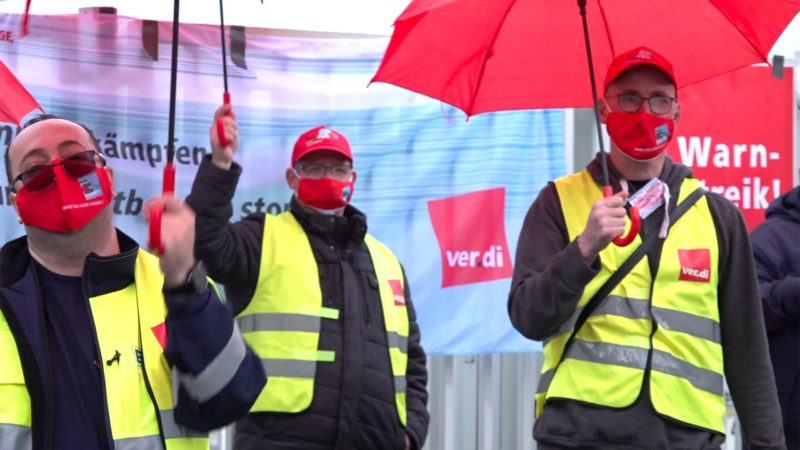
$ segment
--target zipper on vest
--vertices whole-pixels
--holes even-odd
[[[94,339],[95,354],[95,358],[99,363],[102,359],[102,354],[99,347],[99,340],[96,329],[94,317],[89,298],[91,294],[90,290],[88,277],[83,277],[82,280],[83,295],[86,309],[90,319],[92,335]],[[109,448],[115,448],[110,422],[108,408],[108,401],[106,383],[104,372],[101,363],[98,369],[100,375],[103,404],[103,413],[106,436]]]
[[[153,405],[155,409],[155,414],[159,430],[159,437],[162,444],[162,448],[166,449],[167,448],[161,416],[152,388],[147,375],[146,366],[146,362],[144,356],[142,356],[142,372],[145,385],[147,391]],[[177,406],[177,399],[173,399],[173,403]]]
[[[142,350],[142,373],[145,387],[155,411],[155,415],[159,431],[159,438],[162,444],[162,449],[167,449],[166,440],[159,407],[154,394],[147,374],[146,361],[142,339],[141,330],[141,315],[139,310],[138,295],[137,297],[136,305],[137,313],[137,332],[139,336],[139,345]],[[177,406],[177,390],[173,389],[175,398],[173,398],[173,407]],[[174,378],[170,381],[175,382]]]

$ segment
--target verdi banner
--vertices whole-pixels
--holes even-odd
[[[238,119],[241,144],[235,160],[244,168],[233,203],[234,221],[252,213],[278,214],[287,209],[291,195],[284,178],[294,140],[304,130],[323,123],[340,131],[350,140],[358,173],[353,204],[367,214],[370,232],[389,246],[404,265],[422,333],[423,345],[430,354],[465,354],[535,350],[540,346],[521,337],[510,325],[506,307],[515,246],[523,218],[539,190],[547,181],[565,174],[563,114],[560,110],[524,111],[478,115],[467,121],[460,110],[386,84],[369,85],[389,38],[290,33],[250,28],[228,35],[239,50],[229,54],[240,66],[229,60],[229,89]],[[97,149],[105,155],[115,174],[113,209],[117,226],[143,244],[148,230],[142,216],[143,202],[159,193],[166,150],[170,70],[171,24],[159,23],[145,31],[142,20],[104,15],[31,16],[31,35],[19,40],[20,15],[0,15],[0,36],[12,36],[0,42],[0,57],[47,111],[84,123],[95,132]],[[177,195],[187,196],[201,159],[210,152],[208,130],[223,93],[220,39],[217,27],[183,24],[180,35],[176,135]],[[0,231],[3,243],[24,233],[8,200],[10,187],[5,182],[0,200]],[[0,124],[0,141],[5,147],[19,131],[15,124]],[[142,47],[148,39],[156,44],[157,60]]]

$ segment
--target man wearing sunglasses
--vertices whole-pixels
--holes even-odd
[[[231,203],[242,168],[232,160],[238,141],[235,118],[228,107],[221,107],[214,118],[224,118],[229,147],[220,146],[216,127],[211,128],[212,155],[201,163],[188,202],[197,214],[196,254],[208,262],[211,275],[223,283],[245,339],[261,357],[269,382],[247,417],[237,422],[234,449],[405,450],[423,448],[428,426],[426,361],[407,282],[401,265],[389,249],[367,233],[366,216],[349,204],[357,177],[349,143],[342,133],[325,126],[314,127],[298,136],[284,177],[293,194],[290,210],[278,215],[253,214],[231,225]]]
[[[705,192],[687,167],[673,162],[664,154],[681,112],[672,64],[653,50],[642,47],[619,54],[609,66],[598,111],[611,139],[609,173],[614,195],[604,196],[600,155],[581,172],[555,180],[541,191],[526,218],[519,238],[508,308],[512,324],[526,337],[544,342],[544,363],[537,388],[534,436],[541,450],[570,449],[719,449],[725,438],[726,403],[723,392],[724,380],[728,383],[735,406],[752,449],[784,449],[781,419],[768,353],[757,284],[748,235],[741,213],[723,196]],[[636,206],[641,216],[641,228],[629,247],[617,238],[630,228],[625,202]],[[642,258],[629,266],[624,263],[640,247]],[[690,205],[680,217],[675,214]]]
[[[29,122],[5,150],[6,173],[13,190],[11,200],[27,235],[5,244],[0,252],[0,450],[53,449],[209,449],[208,430],[225,425],[246,413],[265,383],[259,359],[247,348],[226,307],[221,303],[193,254],[194,216],[190,208],[174,198],[160,199],[164,208],[162,230],[164,252],[157,257],[140,249],[136,243],[114,226],[111,202],[113,195],[113,171],[95,149],[95,138],[83,125],[53,116],[42,116]]]

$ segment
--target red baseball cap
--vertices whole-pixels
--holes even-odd
[[[612,62],[609,67],[605,79],[604,92],[610,84],[624,72],[633,67],[644,65],[650,65],[660,70],[670,77],[673,83],[677,86],[672,65],[667,59],[653,50],[646,47],[642,46],[623,53],[617,56]]]
[[[349,143],[345,137],[341,133],[326,126],[317,126],[301,134],[294,146],[291,161],[292,165],[305,156],[316,151],[323,150],[333,151],[342,155],[352,161],[353,158]]]

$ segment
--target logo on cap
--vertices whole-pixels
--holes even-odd
[[[637,54],[635,58],[642,59],[650,59],[653,57],[653,53],[649,50],[645,49],[641,49]]]
[[[327,139],[331,137],[337,137],[333,134],[333,130],[332,130],[328,128],[321,128],[318,132],[316,139]]]

